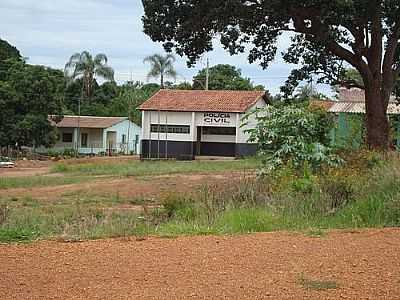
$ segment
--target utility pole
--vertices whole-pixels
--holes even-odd
[[[77,150],[76,157],[80,156],[79,155],[80,148],[81,136],[80,119],[81,115],[81,96],[78,100],[78,122],[77,139]]]
[[[206,77],[205,90],[209,90],[209,59],[207,58],[206,74]]]

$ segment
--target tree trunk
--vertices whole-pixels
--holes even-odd
[[[162,73],[160,77],[161,77],[161,87],[160,85],[161,89],[164,89],[164,76]]]
[[[371,88],[367,88],[365,92],[366,109],[366,113],[367,143],[369,148],[373,150],[384,151],[389,150],[390,144],[389,123],[387,113],[387,107],[388,99],[384,99],[384,98],[381,92],[380,86],[375,84]]]

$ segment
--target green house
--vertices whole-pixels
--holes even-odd
[[[351,89],[341,88],[339,91],[338,101],[331,101],[327,112],[335,114],[337,119],[336,125],[332,132],[332,140],[335,146],[342,147],[358,148],[364,143],[365,135],[365,92],[360,89]],[[388,108],[388,113],[392,129],[393,146],[394,144],[400,150],[400,106],[393,97],[390,101]]]

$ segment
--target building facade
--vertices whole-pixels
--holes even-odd
[[[142,112],[142,129],[141,152],[142,158],[165,158],[192,159],[197,156],[216,156],[237,157],[253,155],[257,152],[257,144],[248,142],[249,136],[245,131],[255,125],[255,116],[249,118],[248,123],[244,124],[242,119],[247,113],[265,106],[264,92],[254,91],[195,91],[161,90],[139,108]]]
[[[54,146],[50,149],[41,148],[36,151],[43,152],[51,150],[62,152],[67,149],[71,149],[75,150],[79,153],[88,155],[92,154],[95,155],[103,153],[108,154],[118,153],[123,154],[140,154],[140,144],[141,128],[129,120],[125,117],[106,117],[78,116],[64,116],[61,121],[57,123],[53,121],[54,126],[58,128],[58,140]]]

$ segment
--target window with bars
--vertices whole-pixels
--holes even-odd
[[[190,126],[188,125],[167,125],[151,124],[151,132],[154,133],[162,133],[181,134],[190,134]]]
[[[236,135],[236,128],[234,127],[203,127],[202,132],[203,135]]]

